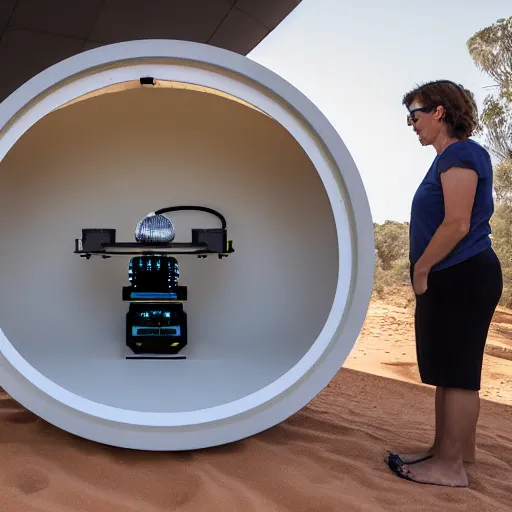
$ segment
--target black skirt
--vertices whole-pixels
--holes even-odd
[[[418,366],[422,383],[434,386],[457,388],[480,391],[483,358],[488,332],[492,318],[501,296],[503,287],[502,269],[499,260],[491,246],[484,251],[462,262],[442,270],[429,272],[427,292],[416,297],[415,322],[415,331]],[[414,270],[411,265],[411,283]]]

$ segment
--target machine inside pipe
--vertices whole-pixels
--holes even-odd
[[[106,228],[83,228],[81,239],[75,239],[75,253],[89,260],[95,254],[107,259],[115,255],[137,255],[130,260],[128,270],[129,285],[122,288],[122,300],[130,303],[126,318],[126,359],[185,359],[187,356],[178,354],[188,344],[187,315],[182,304],[187,301],[187,287],[179,284],[179,264],[173,254],[193,254],[202,259],[216,253],[220,260],[234,252],[233,242],[227,239],[227,229],[225,217],[214,209],[201,206],[174,206],[161,209],[150,213],[139,222],[135,230],[135,242],[116,242],[116,229]],[[221,228],[192,228],[191,243],[174,243],[175,231],[173,222],[163,214],[180,210],[195,210],[210,213],[218,217],[221,222]]]

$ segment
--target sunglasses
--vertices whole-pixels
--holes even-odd
[[[434,109],[427,107],[419,107],[408,111],[410,112],[407,116],[407,125],[411,127],[411,124],[415,123],[419,120],[415,114],[417,112],[423,112],[427,113],[432,111]]]

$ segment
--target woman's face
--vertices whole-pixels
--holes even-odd
[[[442,107],[438,107],[433,111],[424,108],[423,104],[415,98],[408,107],[409,113],[407,117],[408,125],[413,127],[414,132],[418,135],[419,142],[424,146],[433,144],[442,129],[442,123],[439,122],[442,116]]]

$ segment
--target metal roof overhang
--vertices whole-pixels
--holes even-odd
[[[245,55],[257,46],[302,0],[0,0],[0,102],[33,76],[54,64],[83,51],[107,44],[139,39],[178,39],[210,44]]]

